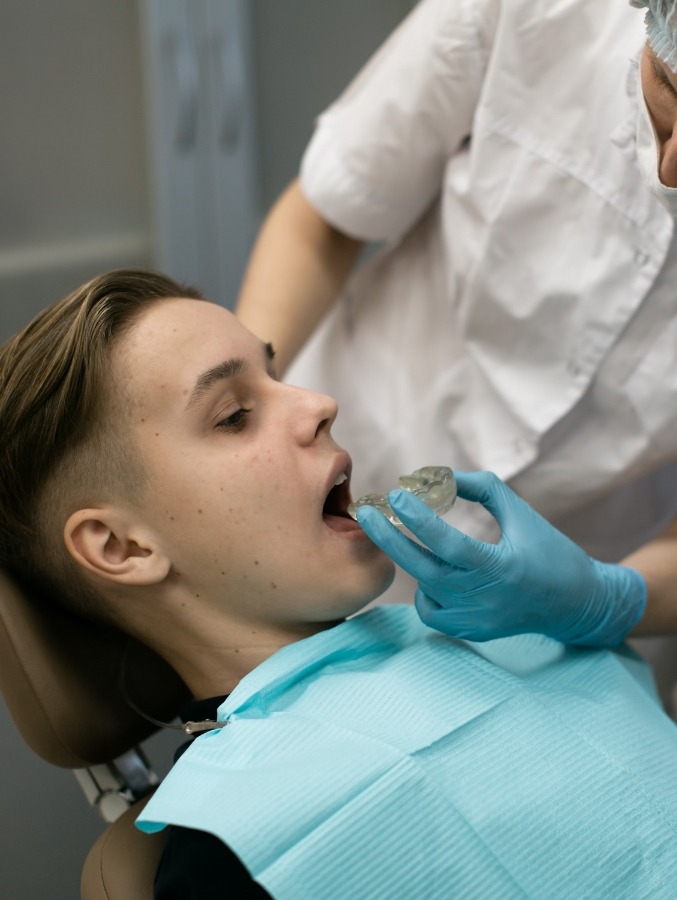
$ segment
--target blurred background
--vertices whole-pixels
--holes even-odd
[[[104,0],[3,0],[0,35],[0,341],[4,341],[41,309],[97,273],[121,266],[148,266],[195,284],[218,303],[232,307],[252,241],[265,212],[294,175],[315,119],[414,4],[408,0]],[[0,845],[1,894],[9,900],[77,900],[84,856],[105,825],[97,812],[88,806],[72,774],[45,764],[24,745],[0,701],[0,726],[2,743]],[[182,736],[167,732],[151,740],[145,748],[158,772],[163,775]]]

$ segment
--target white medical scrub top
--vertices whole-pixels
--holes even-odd
[[[621,0],[562,0],[544,5],[522,0],[422,0],[319,122],[301,165],[301,188],[325,218],[349,234],[386,245],[356,273],[334,311],[288,373],[287,379],[336,395],[341,412],[333,431],[354,457],[353,494],[394,487],[398,475],[429,463],[495,471],[540,512],[598,558],[615,561],[645,541],[677,514],[677,254],[671,217],[644,186],[636,163],[637,62],[644,40],[643,15]],[[494,522],[474,506],[460,502],[447,518],[472,535],[495,535]],[[412,599],[409,586],[392,600]]]

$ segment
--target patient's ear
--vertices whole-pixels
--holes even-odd
[[[64,530],[64,539],[68,550],[75,561],[89,571],[108,580],[131,585],[149,585],[159,583],[169,574],[171,563],[152,530],[139,524],[123,510],[111,506],[95,509],[81,509],[70,515]]]

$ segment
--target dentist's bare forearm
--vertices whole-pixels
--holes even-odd
[[[677,519],[656,538],[624,559],[623,563],[641,572],[647,582],[648,598],[645,615],[631,632],[631,636],[639,636],[677,634]]]
[[[308,202],[295,181],[286,190],[272,209],[262,227],[247,267],[236,309],[237,316],[252,332],[275,347],[278,373],[282,375],[297,353],[333,305],[362,249],[362,243],[340,232],[324,220]]]

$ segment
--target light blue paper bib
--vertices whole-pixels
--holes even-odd
[[[276,900],[435,900],[439,898],[577,898],[674,898],[677,894],[677,729],[654,699],[646,666],[629,653],[570,648],[533,634],[478,645],[449,639],[423,626],[412,607],[377,608],[276,653],[243,679],[218,712],[228,726],[197,739],[174,767],[137,821],[149,833],[172,823],[211,832],[227,843]]]

